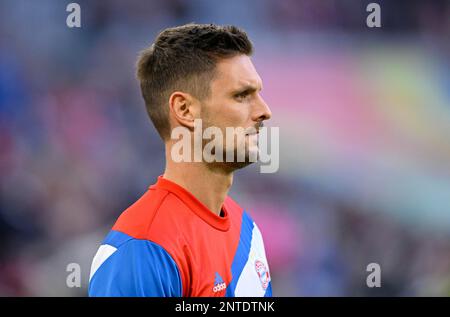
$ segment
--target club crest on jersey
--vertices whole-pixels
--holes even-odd
[[[255,269],[258,275],[262,286],[264,290],[266,290],[270,281],[270,275],[268,270],[265,264],[262,262],[258,260],[256,260],[255,265]]]
[[[221,291],[226,289],[226,282],[225,284],[221,276],[220,276],[217,271],[215,274],[215,280],[213,290],[214,293]]]

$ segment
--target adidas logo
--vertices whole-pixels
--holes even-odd
[[[225,289],[226,289],[226,285],[220,275],[216,272],[215,275],[215,280],[213,290],[214,293],[221,291]]]

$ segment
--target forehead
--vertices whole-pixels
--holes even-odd
[[[253,86],[258,90],[262,88],[262,81],[251,60],[247,55],[239,55],[231,58],[224,59],[218,62],[216,66],[216,76],[212,83],[212,89],[222,89],[220,90],[238,89],[244,86]]]

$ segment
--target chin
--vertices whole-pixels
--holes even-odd
[[[239,162],[238,160],[237,162],[237,153],[235,150],[234,157],[235,161],[229,162],[224,161],[222,164],[233,170],[241,169],[250,165],[257,162],[258,158],[258,149],[256,145],[254,149],[253,148],[246,152],[245,156],[244,161]],[[251,158],[250,153],[253,153],[253,160],[249,159]]]

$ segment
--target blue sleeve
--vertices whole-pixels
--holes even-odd
[[[176,264],[170,255],[160,246],[150,241],[131,239],[119,246],[96,270],[90,280],[88,292],[90,296],[99,296],[116,297],[120,296],[133,297],[149,296],[156,297],[182,297],[182,287],[179,272]]]

